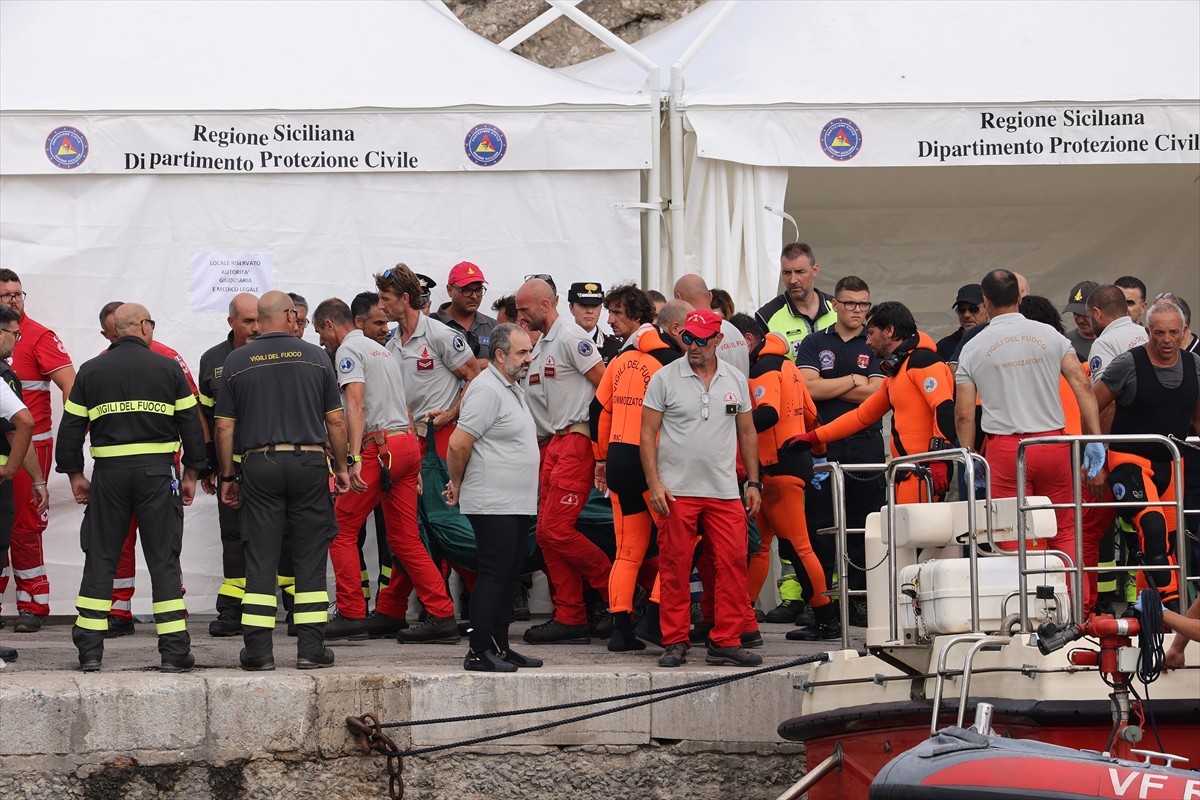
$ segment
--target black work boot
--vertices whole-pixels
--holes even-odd
[[[794,641],[820,641],[840,639],[842,634],[842,630],[838,617],[838,605],[835,601],[822,606],[813,608],[814,616],[814,623],[809,626],[795,628],[786,634],[786,639]]]
[[[662,634],[660,624],[660,607],[657,603],[647,602],[646,611],[636,629],[636,635],[643,641],[662,647]]]
[[[633,622],[629,612],[614,612],[612,616],[613,624],[613,631],[607,645],[608,650],[612,652],[635,651],[644,650],[646,645],[636,637],[633,631]]]
[[[79,652],[79,662],[81,670],[85,672],[94,672],[100,670],[104,649],[104,631],[94,631],[81,628],[73,625],[72,632],[72,640]]]

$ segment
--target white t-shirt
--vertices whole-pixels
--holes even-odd
[[[1075,355],[1068,339],[1048,325],[1031,320],[1018,313],[1010,312],[992,318],[990,324],[964,346],[960,355],[956,375],[956,384],[975,383],[982,407],[982,429],[990,434],[1036,433],[1063,429],[1065,422],[1059,390],[1062,359],[1069,353]]]
[[[739,370],[744,376],[748,376],[750,372],[749,351],[748,343],[737,327],[727,320],[722,319],[721,325],[722,341],[717,350],[717,356]]]
[[[24,404],[11,389],[6,382],[0,380],[0,417],[11,421],[14,416],[22,410],[28,410]]]
[[[1125,314],[1118,319],[1108,324],[1092,344],[1088,361],[1093,387],[1099,382],[1105,369],[1115,357],[1148,342],[1148,336],[1145,328],[1139,325]]]

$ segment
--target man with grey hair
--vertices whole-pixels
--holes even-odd
[[[693,310],[693,305],[683,300],[672,300],[666,302],[658,312],[655,322],[657,326],[666,339],[682,352],[684,348],[681,339],[682,330],[688,313]]]
[[[1094,388],[1098,406],[1102,411],[1115,404],[1111,434],[1157,434],[1181,439],[1187,436],[1189,427],[1200,428],[1200,357],[1181,348],[1184,328],[1183,311],[1174,303],[1159,301],[1152,306],[1147,316],[1148,342],[1115,356]],[[1142,561],[1147,566],[1175,566],[1176,493],[1183,488],[1175,486],[1173,463],[1165,447],[1151,443],[1113,442],[1109,448],[1106,477],[1103,472],[1092,481],[1093,493],[1101,497],[1105,481],[1111,487],[1114,500],[1167,504],[1140,506],[1118,512],[1126,522],[1131,521],[1137,530]],[[1169,609],[1179,612],[1180,588],[1176,572],[1157,570],[1138,574],[1138,587],[1155,586]]]
[[[490,365],[469,385],[463,399],[458,424],[449,441],[447,465],[450,477],[444,492],[448,505],[458,505],[470,522],[477,542],[478,576],[470,598],[470,646],[463,665],[469,671],[513,672],[520,667],[541,667],[543,661],[512,651],[508,638],[514,589],[528,550],[529,516],[537,511],[537,485],[526,477],[538,468],[539,454],[535,424],[530,412],[521,381],[527,376],[532,360],[532,345],[528,332],[514,323],[502,323],[490,331]]]

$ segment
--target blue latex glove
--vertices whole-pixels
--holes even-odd
[[[811,485],[817,491],[823,490],[823,484],[829,477],[829,472],[819,472],[814,469]],[[818,456],[813,458],[814,467],[819,464],[823,464],[827,463],[827,458]]]
[[[975,487],[977,497],[984,497],[986,489],[986,481],[983,469],[977,465],[977,467],[974,473],[974,489]]]
[[[1144,608],[1143,603],[1144,593],[1139,592],[1136,602],[1133,604],[1133,608],[1140,613],[1144,613]],[[1162,605],[1163,610],[1166,610],[1165,604],[1161,604],[1161,597],[1158,601],[1160,605]]]
[[[1104,446],[1098,442],[1090,442],[1085,445],[1083,456],[1083,465],[1089,478],[1094,478],[1101,470],[1104,467],[1106,458]]]

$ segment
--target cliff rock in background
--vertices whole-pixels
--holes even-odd
[[[631,44],[702,5],[703,0],[584,0],[578,8]],[[546,67],[561,67],[581,62],[609,52],[609,48],[569,19],[559,18],[513,50],[516,53]],[[470,30],[494,42],[498,43],[550,8],[543,0],[446,0],[446,4]]]

